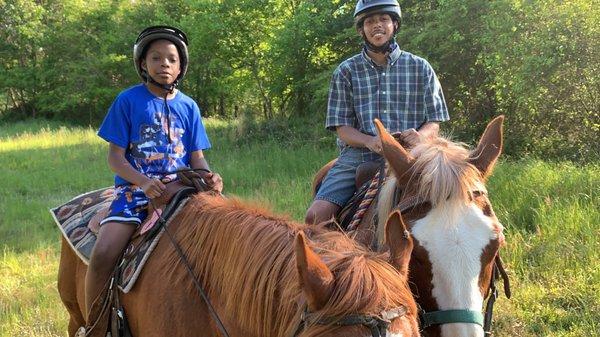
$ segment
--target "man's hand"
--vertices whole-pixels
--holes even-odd
[[[166,188],[166,186],[158,179],[151,179],[149,178],[140,186],[145,194],[148,198],[152,199],[160,197],[163,192]]]
[[[378,154],[382,154],[382,144],[380,139],[379,136],[372,136],[369,140],[365,145],[368,149]]]
[[[403,145],[407,146],[408,147],[413,147],[419,143],[423,140],[423,137],[416,129],[412,128],[401,132],[400,135],[399,139]]]

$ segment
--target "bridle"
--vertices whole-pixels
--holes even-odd
[[[346,326],[360,325],[368,327],[370,329],[372,337],[386,337],[388,329],[393,319],[403,316],[407,313],[407,309],[403,306],[389,310],[383,311],[380,316],[363,314],[355,314],[338,317],[321,317],[316,319],[312,318],[318,314],[309,312],[308,308],[302,313],[298,327],[295,331],[293,337],[297,336],[310,325],[323,325]]]
[[[477,324],[483,327],[485,335],[491,335],[493,308],[494,303],[498,296],[498,291],[495,284],[498,277],[501,276],[503,280],[505,296],[510,299],[511,295],[509,279],[507,274],[503,266],[500,256],[496,254],[489,287],[489,293],[484,311],[479,311],[467,309],[440,310],[427,312],[419,306],[419,325],[422,332],[426,329],[432,326],[453,323],[468,323]],[[395,194],[393,203],[397,205],[394,209],[398,210],[401,214],[416,207],[429,203],[429,201],[424,200],[416,196],[411,196],[404,198],[398,202],[400,198],[399,193]],[[479,190],[471,191],[472,195],[483,195],[486,191]]]
[[[419,318],[421,332],[430,326],[452,323],[471,323],[481,325],[485,335],[492,335],[492,326],[493,306],[499,294],[495,284],[499,273],[504,282],[504,289],[506,297],[511,298],[510,286],[508,276],[505,271],[500,256],[496,255],[490,281],[490,288],[484,312],[466,309],[433,311],[427,312],[419,306]]]

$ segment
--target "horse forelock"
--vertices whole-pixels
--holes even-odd
[[[404,279],[376,253],[367,252],[344,234],[298,223],[282,217],[275,216],[261,205],[249,205],[238,200],[197,194],[177,216],[178,226],[176,238],[191,262],[195,271],[209,291],[209,297],[222,301],[223,311],[233,318],[246,330],[260,336],[289,336],[297,326],[289,322],[298,322],[305,305],[299,284],[294,249],[294,239],[298,231],[304,231],[309,237],[309,244],[320,256],[335,276],[335,286],[329,302],[318,312],[328,316],[337,316],[352,313],[375,313],[402,305],[407,306],[411,313],[417,313],[414,301]],[[179,281],[184,280],[190,294],[197,292],[187,274],[181,273]],[[332,326],[309,330],[300,336],[316,336]],[[168,257],[170,266],[181,264],[178,256],[174,252]]]
[[[466,204],[471,201],[471,192],[476,189],[481,190],[483,186],[480,173],[468,160],[470,152],[463,144],[454,142],[442,137],[437,137],[423,142],[415,146],[411,153],[416,159],[413,168],[413,176],[418,177],[416,190],[418,196],[431,202],[433,207],[445,202],[451,201]]]

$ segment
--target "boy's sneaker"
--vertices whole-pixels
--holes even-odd
[[[74,336],[77,337],[86,337],[86,331],[85,327],[81,326],[83,327],[80,327],[77,331]]]

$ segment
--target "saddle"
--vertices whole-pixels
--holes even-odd
[[[380,161],[369,161],[359,165],[356,172],[355,183],[356,192],[341,210],[338,214],[335,220],[340,225],[343,230],[347,230],[349,225],[353,218],[360,204],[368,190],[372,179],[374,178],[377,172],[381,171],[384,167],[384,163]],[[313,189],[315,194],[316,194],[321,185],[323,179],[336,160],[334,159],[323,167],[317,174]],[[380,174],[380,179],[383,179],[383,174]],[[379,182],[379,186],[383,182]]]
[[[88,316],[88,321],[95,322],[86,330],[85,337],[131,337],[125,314],[119,300],[119,284],[128,261],[135,258],[140,248],[154,240],[167,221],[176,211],[184,200],[192,194],[209,190],[199,173],[193,170],[184,170],[177,173],[178,179],[173,182],[166,184],[166,189],[160,197],[152,200],[148,208],[149,215],[133,236],[129,247],[124,253],[120,263],[115,269],[112,276],[103,293],[97,297]],[[98,212],[90,221],[89,226],[91,230],[98,230],[100,221],[108,214],[108,208]]]

